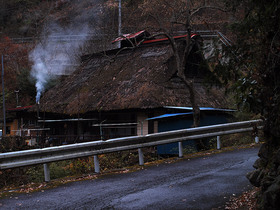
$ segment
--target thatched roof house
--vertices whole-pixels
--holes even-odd
[[[86,55],[82,57],[82,61],[80,67],[71,75],[64,78],[54,87],[45,93],[40,101],[41,118],[41,122],[46,127],[50,128],[50,134],[60,136],[65,139],[65,135],[72,136],[76,136],[75,139],[90,140],[151,133],[158,131],[158,125],[157,121],[145,119],[171,112],[183,112],[166,107],[191,107],[189,92],[185,85],[177,75],[173,53],[172,49],[167,39],[163,38],[148,40],[133,48],[129,48],[129,43],[139,44],[138,37],[132,37],[134,42],[125,42],[125,39],[121,40],[121,46],[124,48],[112,50],[97,54]],[[203,84],[204,78],[209,76],[209,70],[201,65],[203,62],[203,57],[199,50],[199,37],[194,36],[193,40],[196,44],[193,47],[187,62],[188,68],[187,76],[193,80],[199,107],[227,108],[226,100],[222,91],[216,87],[208,88]],[[183,52],[186,36],[177,36],[176,41]],[[34,106],[32,111],[36,111]],[[144,35],[140,33],[136,35]]]
[[[148,44],[143,44],[136,48],[123,50],[118,49],[98,54],[87,55],[83,57],[82,63],[78,70],[63,80],[53,88],[44,94],[40,102],[41,110],[48,112],[70,114],[85,113],[95,111],[105,111],[135,109],[153,109],[166,106],[191,106],[189,96],[189,92],[181,80],[176,74],[175,62],[172,49],[168,42],[161,41]],[[195,47],[187,65],[192,66],[191,71],[186,74],[195,79],[194,85],[196,92],[199,106],[206,107],[224,108],[227,106],[223,93],[218,88],[208,88],[202,84],[202,80],[209,72],[204,68],[200,68],[200,64],[202,60],[201,54],[195,52]],[[183,44],[184,41],[177,40]]]

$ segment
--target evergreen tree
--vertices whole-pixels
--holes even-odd
[[[232,27],[237,36],[236,39],[236,45],[228,50],[231,59],[225,64],[219,66],[223,66],[227,76],[223,75],[228,84],[231,84],[235,91],[237,100],[241,108],[246,108],[258,114],[261,114],[265,120],[264,134],[266,143],[262,145],[259,153],[260,159],[253,165],[258,169],[248,175],[249,180],[256,186],[261,188],[261,195],[259,199],[259,207],[262,209],[275,209],[280,206],[280,190],[279,186],[280,182],[280,104],[280,1],[276,0],[269,0],[265,1],[259,0],[241,0],[228,3],[233,8],[244,12],[244,19],[240,22],[235,23]],[[232,80],[227,80],[229,75]]]

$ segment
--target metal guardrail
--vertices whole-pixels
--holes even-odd
[[[143,154],[140,148],[159,145],[176,142],[179,142],[179,156],[182,157],[182,141],[198,139],[236,133],[251,131],[262,128],[262,120],[250,120],[252,121],[247,121],[214,125],[166,132],[152,134],[141,136],[126,137],[122,138],[110,139],[106,141],[99,141],[89,142],[67,145],[38,149],[27,150],[14,152],[2,153],[0,155],[0,169],[6,169],[39,164],[44,164],[45,174],[45,180],[49,182],[49,172],[48,163],[57,161],[66,160],[83,157],[94,156],[95,168],[95,172],[99,172],[99,164],[97,155],[127,150],[138,149],[139,155],[139,164],[144,165]]]

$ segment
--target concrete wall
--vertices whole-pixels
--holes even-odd
[[[154,121],[154,133],[158,133],[158,121]]]
[[[137,135],[141,135],[141,123],[143,123],[143,135],[147,135],[149,133],[149,121],[145,119],[149,118],[148,117],[148,114],[143,112],[144,113],[137,113],[137,123],[138,121],[137,130]],[[153,123],[154,129],[154,133],[158,133],[158,121],[151,121],[150,123]]]

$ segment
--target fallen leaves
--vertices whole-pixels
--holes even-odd
[[[86,175],[78,177],[69,177],[62,179],[58,179],[49,183],[39,183],[41,184],[36,183],[32,183],[24,185],[19,186],[19,188],[18,189],[14,189],[4,188],[3,191],[0,191],[0,199],[2,196],[13,195],[10,193],[26,193],[26,194],[37,191],[45,192],[46,189],[57,187],[57,186],[71,182],[86,180],[95,179],[97,178],[97,175],[87,174],[89,175]],[[14,198],[17,199],[17,197]],[[1,204],[0,206],[1,208]]]
[[[254,188],[253,190],[244,192],[241,196],[237,197],[231,197],[229,202],[226,204],[225,209],[231,210],[234,209],[244,209],[253,210],[257,209],[256,206],[257,198],[256,200],[256,195],[259,191],[259,188]]]
[[[18,191],[21,193],[29,193],[35,191],[37,191],[41,189],[46,187],[48,185],[45,183],[41,184],[37,186],[35,185],[37,184],[32,183],[30,184],[21,186],[21,189]]]

